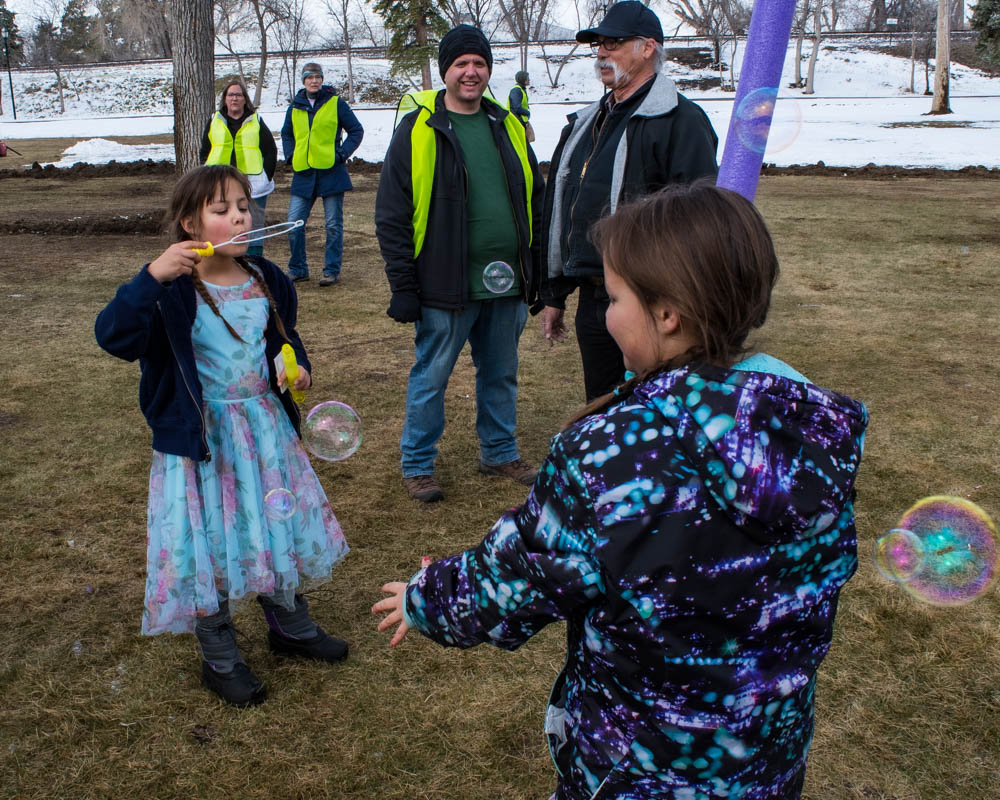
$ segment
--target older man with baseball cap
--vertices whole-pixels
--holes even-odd
[[[549,342],[565,339],[563,316],[567,297],[579,288],[575,326],[582,359],[587,400],[594,399],[612,391],[624,378],[624,357],[603,322],[609,301],[604,285],[602,258],[587,235],[591,224],[606,213],[613,213],[618,203],[652,192],[672,183],[686,183],[717,173],[717,137],[704,111],[678,93],[674,82],[662,73],[664,58],[662,27],[656,14],[641,2],[626,0],[612,6],[599,26],[579,31],[576,40],[590,45],[596,56],[595,69],[607,92],[599,101],[570,116],[552,158],[543,214],[540,295],[545,307],[542,312],[542,334]]]
[[[476,428],[480,444],[479,473],[530,485],[538,471],[520,457],[515,433],[519,339],[527,318],[527,304],[535,298],[533,230],[537,232],[543,184],[522,124],[506,109],[484,95],[492,71],[493,55],[484,33],[471,25],[458,25],[443,37],[439,46],[439,70],[446,88],[413,93],[406,98],[412,111],[401,119],[385,155],[375,207],[375,226],[392,295],[387,312],[394,321],[415,325],[415,363],[410,373],[400,450],[403,484],[411,497],[424,503],[442,500],[444,492],[434,475],[437,445],[445,426],[444,394],[451,373],[466,340],[476,367]],[[484,268],[499,262],[508,265],[506,282],[489,280]]]

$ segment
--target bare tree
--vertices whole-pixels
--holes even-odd
[[[244,0],[213,0],[214,12],[213,19],[215,40],[231,55],[236,59],[238,73],[241,81],[247,83],[239,43],[239,35],[248,32],[252,29],[252,18]]]
[[[266,72],[268,57],[268,33],[271,28],[279,23],[286,12],[280,2],[269,0],[249,0],[260,41],[260,53],[258,65],[258,73],[253,102],[254,106],[259,106],[261,99]]]
[[[806,30],[806,21],[811,10],[811,0],[800,0],[793,22],[793,31],[796,35],[794,57],[794,74],[792,87],[797,88],[801,88],[804,84],[801,69],[802,48]]]
[[[815,72],[815,67],[820,47],[821,37],[822,6],[820,0],[815,3],[813,20],[814,30],[814,39],[807,72],[806,83],[803,94],[815,94],[814,84]]]
[[[952,114],[949,103],[950,63],[950,13],[949,0],[938,0],[935,66],[935,77],[934,94],[930,114]]]
[[[545,48],[544,40],[540,43],[548,79],[551,87],[556,88],[562,71],[581,44],[575,41],[568,52],[562,56],[549,56]],[[580,0],[575,0],[573,8],[575,13],[577,30],[593,27],[599,14],[603,14],[601,0],[587,0],[583,14],[581,10]],[[551,67],[552,62],[558,63],[558,67],[553,75]]]
[[[173,51],[174,142],[177,171],[183,172],[199,164],[199,153],[202,131],[206,120],[212,115],[214,106],[214,86],[213,17],[211,0],[171,0],[167,18]]]
[[[333,18],[338,28],[339,39],[345,51],[347,66],[347,99],[349,103],[355,103],[355,97],[352,50],[352,45],[355,30],[357,26],[353,19],[353,0],[323,0],[329,16]]]
[[[714,61],[721,73],[722,65],[722,43],[724,39],[744,33],[749,22],[750,12],[740,4],[739,0],[667,0],[667,4],[678,18],[693,28],[699,36],[703,36],[712,39]]]
[[[497,0],[504,22],[515,40],[519,45],[521,70],[527,70],[527,57],[529,44],[540,40],[542,31],[547,18],[550,0]]]
[[[445,15],[452,27],[463,23],[472,25],[481,29],[488,39],[492,39],[503,20],[502,16],[497,7],[496,0],[442,0],[442,7]]]
[[[297,91],[297,62],[304,44],[310,40],[314,33],[314,28],[305,15],[306,0],[282,0],[281,15],[273,30],[278,47],[281,52],[282,64],[275,92],[276,102],[280,96],[283,74],[287,83],[289,101]]]

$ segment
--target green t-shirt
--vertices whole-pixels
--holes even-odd
[[[481,300],[520,295],[522,290],[517,230],[502,163],[485,111],[480,110],[474,114],[447,112],[461,148],[468,177],[468,187],[466,204],[467,226],[469,300]],[[491,292],[484,286],[483,271],[489,262],[502,261],[510,265],[514,274],[514,282],[509,290],[498,293]]]

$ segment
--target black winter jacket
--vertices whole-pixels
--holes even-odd
[[[616,150],[610,185],[606,189],[608,212],[613,213],[618,204],[658,190],[669,184],[694,182],[698,178],[717,175],[716,151],[718,139],[706,114],[701,108],[678,93],[674,81],[658,73],[645,97],[628,120],[625,133]],[[541,238],[540,298],[547,305],[564,308],[565,299],[577,286],[579,276],[601,275],[602,271],[589,265],[578,269],[566,264],[560,243],[562,224],[561,202],[569,167],[569,154],[576,147],[590,145],[589,132],[603,101],[598,101],[570,116],[552,158],[545,197]]]
[[[110,354],[128,361],[139,360],[141,369],[139,388],[140,407],[153,433],[153,450],[203,461],[211,459],[205,438],[202,390],[196,367],[191,331],[197,310],[194,283],[189,276],[181,276],[164,286],[149,273],[146,264],[133,279],[119,287],[115,296],[99,314],[95,324],[95,334],[98,344]],[[292,345],[298,364],[312,373],[311,365],[295,328],[297,313],[297,296],[291,280],[273,263],[261,257],[247,257],[266,282]],[[272,311],[264,333],[270,386],[279,398],[295,429],[299,432],[300,412],[288,393],[279,391],[273,360],[284,342],[277,330]]]
[[[392,292],[416,295],[421,305],[450,310],[462,309],[468,303],[466,202],[468,174],[458,140],[450,124],[442,90],[435,98],[435,110],[425,123],[434,129],[437,145],[432,192],[426,232],[420,255],[414,258],[411,152],[411,132],[419,114],[419,109],[405,116],[394,133],[383,163],[375,208],[376,232]],[[519,158],[505,131],[503,119],[510,112],[484,97],[482,104],[489,120],[507,178],[505,190],[510,198],[519,237],[520,266],[525,302],[532,303],[537,296],[538,247],[544,184],[530,144],[527,149],[529,161],[534,174],[530,228],[525,194],[524,175]]]

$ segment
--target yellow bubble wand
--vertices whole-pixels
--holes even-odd
[[[296,390],[292,388],[299,375],[299,369],[293,349],[289,344],[286,343],[281,346],[281,356],[284,364],[286,383],[287,387],[294,402],[301,404],[305,400],[305,395],[304,391]]]
[[[227,241],[215,244],[209,242],[205,248],[194,248],[194,252],[203,257],[211,257],[217,248],[230,244],[247,244],[287,233],[304,225],[304,220],[296,220],[276,224],[241,233]]]

